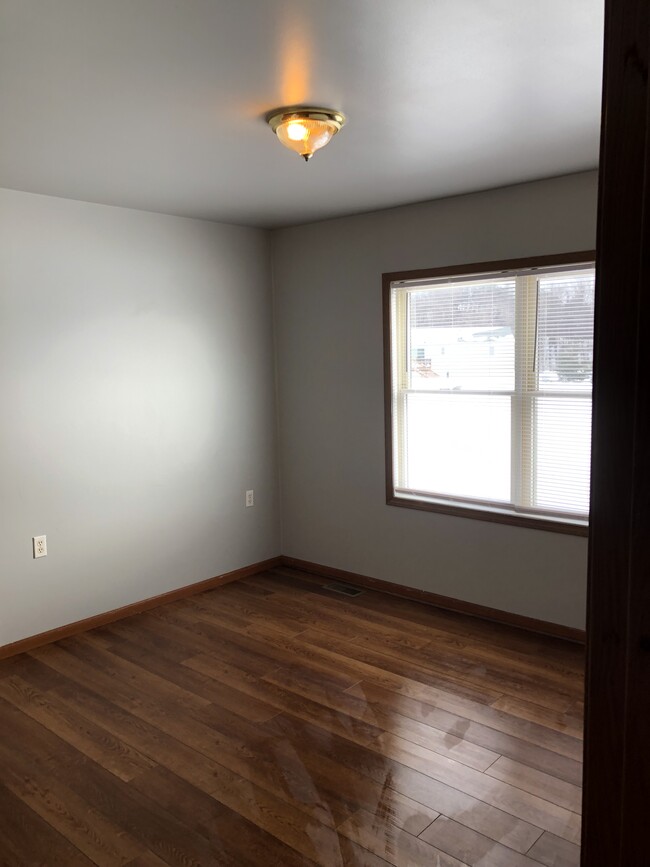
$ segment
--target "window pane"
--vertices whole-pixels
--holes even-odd
[[[508,502],[511,494],[510,487],[511,399],[506,396],[445,395],[446,394],[409,394],[406,401],[406,486],[412,489],[451,496],[457,496]]]
[[[553,510],[587,514],[589,509],[591,427],[591,398],[539,397],[534,402],[534,414],[536,430],[535,491],[534,506]]]
[[[514,334],[515,312],[515,280],[492,282],[443,285],[409,292],[408,331],[409,388],[414,389],[448,391],[475,390],[513,390],[515,381],[515,347]]]
[[[588,274],[570,275],[553,275],[539,280],[537,360],[540,390],[590,391],[592,386],[594,308],[594,272]]]
[[[494,504],[494,512],[555,517],[582,524],[589,507],[592,367],[595,269],[587,264],[556,270],[527,268],[519,272],[494,269],[492,275],[452,276],[444,280],[393,283],[393,322],[392,367],[394,476],[398,495],[417,500],[417,492],[458,502]]]

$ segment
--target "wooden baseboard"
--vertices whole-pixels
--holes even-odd
[[[282,557],[275,557],[199,582],[189,585],[137,602],[38,634],[0,647],[0,660],[19,654],[73,635],[87,631],[183,598],[195,595],[204,591],[266,571],[281,565]]]
[[[351,584],[410,599],[431,605],[441,609],[455,612],[549,636],[584,644],[586,639],[585,631],[579,629],[532,618],[504,611],[414,588],[404,586],[367,576],[290,557],[281,556],[281,566],[297,569],[328,578],[332,578]]]
[[[514,627],[579,643],[585,643],[585,631],[467,602],[425,591],[396,584],[356,573],[286,556],[279,556],[244,567],[240,569],[177,589],[20,640],[0,647],[0,659],[4,659],[79,633],[87,631],[183,598],[281,566],[300,570],[324,577],[340,580],[355,585],[414,600],[443,609]]]

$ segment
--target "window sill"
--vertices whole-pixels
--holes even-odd
[[[432,499],[425,499],[417,497],[399,496],[393,493],[389,493],[386,501],[388,505],[443,514],[475,520],[479,520],[574,536],[587,537],[589,533],[588,523],[575,522],[566,520],[519,514],[505,510],[499,510],[491,507],[483,508],[452,503],[446,503]]]

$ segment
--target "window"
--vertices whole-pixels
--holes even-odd
[[[435,271],[384,275],[386,361],[387,501],[394,504],[581,534],[587,533],[589,502],[594,295],[593,252]]]

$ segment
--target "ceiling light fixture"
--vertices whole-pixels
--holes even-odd
[[[266,116],[266,121],[283,145],[301,156],[306,162],[312,157],[315,151],[325,146],[347,121],[343,113],[331,109],[306,107],[276,109]]]

